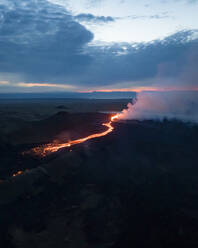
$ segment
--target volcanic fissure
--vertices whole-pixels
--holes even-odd
[[[44,157],[54,152],[56,152],[60,149],[70,147],[74,145],[82,143],[88,140],[97,138],[105,136],[110,133],[114,130],[114,127],[112,126],[112,122],[119,118],[119,114],[117,114],[112,116],[109,122],[101,124],[106,127],[109,128],[105,131],[100,133],[95,133],[83,138],[78,139],[70,141],[68,141],[64,143],[51,143],[41,146],[36,147],[32,149],[32,152],[36,155],[43,157]]]

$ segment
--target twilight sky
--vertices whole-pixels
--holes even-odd
[[[145,90],[198,90],[198,0],[141,0],[137,1],[129,0],[35,0],[0,0],[0,93],[15,92],[91,91],[100,91],[119,90],[123,91],[134,90],[138,91]]]

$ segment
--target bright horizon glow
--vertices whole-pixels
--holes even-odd
[[[62,84],[44,83],[25,83],[23,82],[15,83],[7,81],[0,81],[0,89],[2,93],[10,93],[9,88],[13,93],[13,88],[15,88],[21,93],[25,93],[29,92],[34,93],[34,91],[31,89],[35,89],[35,92],[38,92],[38,91],[43,92],[59,91],[64,92],[75,91],[76,89],[76,87],[72,85],[66,84]],[[21,91],[22,88],[25,91]],[[4,88],[5,86],[5,90]]]
[[[71,85],[60,84],[40,83],[26,83],[22,82],[18,83],[11,83],[7,81],[0,81],[0,89],[5,86],[8,87],[12,88],[13,86],[26,89],[30,88],[32,93],[36,93],[38,91],[32,91],[32,87],[39,90],[43,89],[42,93],[48,92],[52,92],[56,92],[61,91],[59,92],[78,93],[90,93],[99,92],[103,93],[124,92],[136,92],[138,93],[144,91],[194,91],[198,91],[198,89],[195,85],[195,87],[187,87],[183,86],[177,87],[170,87],[148,86],[144,86],[129,88],[107,88],[109,89],[101,88],[97,88],[85,90],[81,90]],[[8,93],[10,92],[5,92]]]

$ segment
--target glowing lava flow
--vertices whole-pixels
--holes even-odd
[[[11,176],[15,177],[19,175],[22,175],[23,173],[23,171],[19,171],[15,173]]]
[[[84,138],[82,138],[64,143],[58,144],[54,143],[50,143],[44,146],[38,147],[32,149],[33,153],[40,156],[45,156],[48,154],[55,152],[57,152],[59,149],[73,146],[74,145],[82,143],[88,140],[101,137],[106,135],[112,132],[114,128],[112,125],[112,122],[119,118],[119,114],[115,114],[117,115],[112,116],[110,121],[107,123],[103,123],[102,125],[107,127],[108,129],[105,131],[101,133],[96,133],[88,136]]]

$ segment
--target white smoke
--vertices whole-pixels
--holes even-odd
[[[142,92],[138,94],[136,100],[128,104],[128,109],[123,110],[119,117],[120,119],[127,120],[133,120],[131,119],[140,120],[151,120],[151,119],[155,120],[172,119],[176,119],[187,122],[198,122],[198,92]]]

